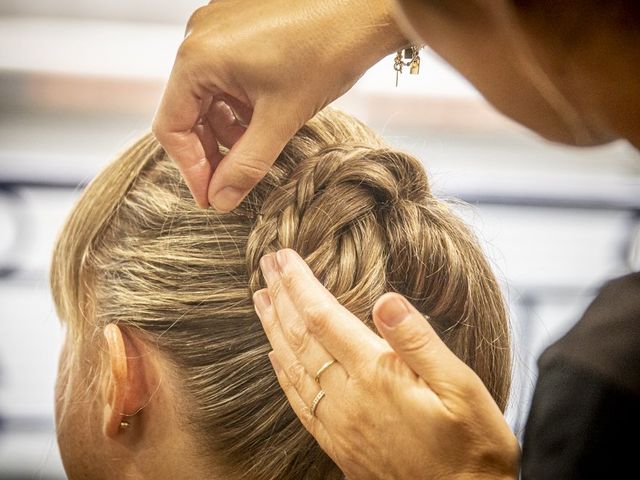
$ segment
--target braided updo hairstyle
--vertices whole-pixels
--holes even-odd
[[[313,479],[342,478],[341,473],[297,420],[278,385],[267,356],[270,347],[254,311],[251,295],[265,285],[258,266],[262,255],[288,246],[299,252],[330,291],[367,325],[371,325],[371,310],[376,299],[387,290],[405,295],[429,319],[448,346],[480,376],[501,408],[505,408],[510,382],[509,331],[504,303],[492,271],[472,234],[443,201],[434,196],[419,160],[387,146],[372,131],[352,117],[327,108],[306,124],[291,140],[265,178],[232,213],[222,214],[197,208],[177,169],[151,134],[146,135],[108,167],[86,189],[67,222],[55,248],[51,279],[57,310],[75,341],[75,355],[101,348],[101,336],[94,333],[113,321],[138,333],[170,359],[180,383],[183,413],[206,458],[230,479]]]

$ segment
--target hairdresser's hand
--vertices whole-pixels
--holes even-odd
[[[374,321],[384,340],[372,332],[345,308],[318,282],[302,259],[293,250],[284,250],[263,258],[261,265],[269,289],[257,292],[254,298],[257,310],[273,348],[270,355],[280,383],[298,417],[349,479],[478,479],[516,478],[519,446],[497,406],[478,376],[448,349],[420,313],[398,294],[385,294],[374,307]],[[312,415],[309,408],[321,387],[327,394],[317,405],[316,416]],[[319,384],[315,382],[316,372],[332,358],[337,361],[323,371]]]
[[[262,179],[285,145],[301,126],[322,108],[348,90],[371,65],[405,43],[392,18],[391,0],[217,0],[195,11],[189,22],[186,37],[180,48],[162,100],[153,123],[153,132],[171,157],[178,165],[197,202],[202,206],[211,205],[224,212],[235,208],[246,194]],[[227,157],[222,159],[217,143],[233,149]]]

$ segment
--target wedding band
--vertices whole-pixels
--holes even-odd
[[[315,413],[318,405],[321,400],[325,397],[325,393],[324,390],[320,390],[314,399],[310,407],[311,415],[315,417]]]
[[[333,360],[328,361],[323,365],[320,368],[317,373],[315,377],[315,381],[319,384],[321,374],[326,370],[332,365],[335,363],[335,359],[331,359]]]

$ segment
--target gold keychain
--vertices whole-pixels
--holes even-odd
[[[415,75],[419,74],[420,68],[420,60],[419,51],[421,47],[411,46],[413,47],[406,48],[402,50],[398,50],[394,59],[394,69],[396,73],[396,87],[398,86],[399,76],[402,72],[404,66],[409,67],[410,71],[410,74]]]

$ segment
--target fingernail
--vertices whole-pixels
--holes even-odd
[[[236,208],[241,201],[244,195],[244,192],[234,187],[225,187],[216,193],[211,200],[211,204],[217,211],[228,212]]]
[[[410,315],[411,311],[407,302],[403,297],[396,295],[391,295],[385,299],[378,309],[378,316],[387,327],[393,328],[398,325]]]
[[[287,250],[280,250],[275,254],[276,256],[276,260],[281,270],[285,267],[287,263],[287,259],[289,255]]]
[[[274,370],[278,373],[281,369],[281,367],[273,351],[271,351],[268,355],[270,361]]]
[[[262,318],[263,314],[266,310],[271,304],[270,296],[269,295],[267,289],[263,289],[254,293],[253,298],[254,305],[258,316]]]
[[[260,262],[260,266],[264,277],[268,284],[270,284],[277,279],[279,275],[275,259],[273,254],[269,254],[264,256],[263,256]]]

